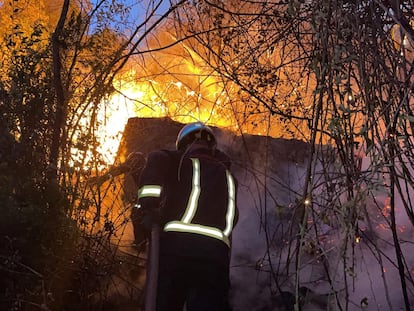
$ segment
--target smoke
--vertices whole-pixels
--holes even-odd
[[[295,208],[301,200],[308,161],[308,150],[306,145],[299,142],[276,140],[248,136],[243,139],[223,136],[221,140],[225,142],[224,149],[238,161],[233,170],[239,182],[238,206],[240,213],[239,221],[233,233],[233,244],[231,270],[232,293],[231,299],[234,310],[285,310],[285,302],[293,308],[296,282],[296,259],[293,254],[297,247],[297,230],[290,231],[296,220]],[[342,206],[333,207],[321,206],[318,211],[332,207],[342,218],[335,220],[311,219],[310,228],[317,228],[316,234],[310,230],[303,236],[299,268],[299,285],[305,294],[301,296],[302,310],[405,310],[395,248],[389,221],[389,194],[381,187],[370,189],[371,181],[362,184],[361,196],[353,202],[348,202],[341,196]],[[398,196],[395,203],[397,230],[405,266],[411,275],[406,275],[408,292],[413,298],[412,274],[414,269],[413,242],[414,231],[401,202],[402,198]],[[343,223],[352,207],[361,212],[357,220],[359,232],[354,232]],[[315,202],[322,205],[325,188],[314,190]],[[361,168],[372,179],[370,160],[365,157]],[[322,165],[317,165],[313,176],[321,175]],[[319,184],[327,181],[320,177]]]
[[[224,133],[217,138],[222,144],[223,150],[230,155],[234,162],[233,171],[238,181],[238,196],[239,220],[233,232],[231,270],[231,281],[232,285],[231,300],[234,310],[272,310],[282,306],[282,302],[275,301],[280,289],[287,291],[292,290],[293,286],[287,282],[287,276],[282,273],[283,268],[277,266],[284,265],[279,253],[275,249],[281,250],[290,240],[283,235],[289,230],[288,221],[292,220],[295,202],[300,199],[306,167],[307,146],[303,142],[294,141],[276,140],[264,137],[254,136],[235,137]]]

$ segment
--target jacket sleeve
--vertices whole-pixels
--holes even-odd
[[[158,151],[149,154],[146,164],[142,172],[139,183],[138,188],[138,207],[144,211],[155,211],[160,207],[161,195],[163,189],[164,183],[165,165],[168,160],[164,153],[162,151]]]

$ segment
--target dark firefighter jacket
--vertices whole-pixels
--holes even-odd
[[[143,171],[140,180],[138,194],[138,206],[144,213],[150,211],[159,211],[159,220],[162,230],[160,238],[160,255],[173,256],[198,257],[212,260],[225,265],[229,265],[229,253],[231,233],[238,217],[236,205],[237,185],[235,180],[230,171],[230,162],[228,157],[217,149],[212,157],[210,150],[205,148],[192,149],[185,152],[161,150],[149,154],[146,166]]]

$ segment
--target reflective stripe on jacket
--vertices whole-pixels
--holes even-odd
[[[192,223],[193,218],[197,211],[198,205],[198,199],[202,190],[200,186],[200,161],[196,158],[191,158],[193,169],[192,190],[183,216],[180,221],[172,221],[167,223],[164,227],[164,231],[171,231],[195,233],[215,238],[221,240],[230,247],[229,236],[233,228],[233,224],[235,213],[235,189],[234,180],[230,172],[226,170],[227,183],[228,189],[228,202],[226,216],[226,226],[224,230],[218,228]]]

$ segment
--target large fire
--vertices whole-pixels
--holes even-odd
[[[151,57],[146,58],[143,62],[133,58],[128,68],[114,83],[114,87],[118,92],[114,94],[106,101],[105,109],[101,111],[100,118],[103,125],[100,134],[100,146],[97,150],[102,153],[107,164],[112,164],[116,154],[123,130],[129,117],[169,117],[174,120],[183,123],[201,121],[207,124],[217,126],[238,132],[276,137],[282,132],[280,122],[272,122],[270,114],[265,113],[253,114],[246,112],[246,105],[239,102],[238,88],[228,83],[224,85],[221,79],[207,66],[202,58],[184,43],[174,44],[165,52],[158,52],[156,59]],[[157,34],[156,42],[149,40],[150,49],[156,49],[164,45],[168,45],[177,40],[167,31]],[[402,45],[409,48],[412,44],[405,37],[401,37],[399,26],[395,25],[391,34],[397,46]],[[308,92],[299,83],[296,88],[283,90],[283,86],[278,86],[278,92],[295,94],[301,98],[305,98]],[[348,102],[355,102],[354,95],[349,94]],[[308,129],[302,128],[295,134],[305,133]],[[313,104],[309,104],[303,108],[309,110]],[[355,122],[363,122],[362,117]],[[363,127],[356,123],[354,127]],[[281,101],[281,107],[286,104]]]
[[[128,119],[132,117],[169,117],[174,120],[184,123],[199,121],[211,125],[233,130],[240,129],[227,101],[228,96],[211,77],[205,79],[200,85],[200,89],[196,91],[180,81],[169,81],[162,83],[155,81],[148,81],[140,82],[134,80],[135,71],[130,71],[126,78],[117,80],[114,85],[117,92],[105,101],[105,109],[102,109],[99,116],[101,125],[99,152],[103,153],[106,163],[112,164],[116,155],[121,136]]]

